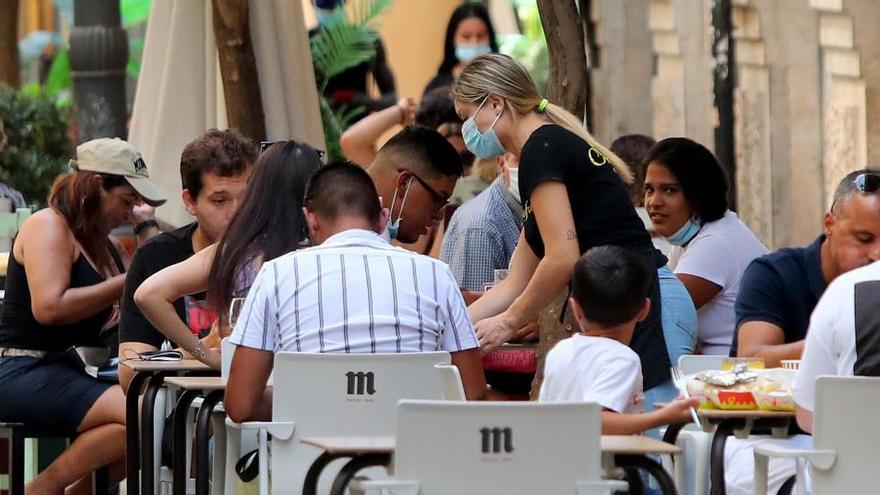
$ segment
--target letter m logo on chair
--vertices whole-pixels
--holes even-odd
[[[482,453],[487,454],[512,453],[514,449],[512,445],[512,430],[510,427],[502,428],[497,427],[493,428],[483,427],[480,431],[482,443]]]
[[[366,394],[373,395],[376,391],[374,385],[374,372],[354,372],[350,371],[345,374],[347,378],[347,395],[362,395]]]

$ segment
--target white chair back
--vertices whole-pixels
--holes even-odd
[[[816,380],[816,396],[813,432],[813,449],[818,450],[832,450],[837,452],[836,461],[830,470],[812,469],[813,494],[864,493],[871,491],[867,487],[880,487],[880,472],[877,468],[877,462],[872,453],[876,451],[880,434],[880,423],[875,419],[880,407],[880,377],[840,377],[822,376]]]
[[[396,479],[419,481],[421,495],[446,494],[525,493],[578,493],[575,488],[576,481],[599,481],[601,458],[601,406],[591,403],[532,403],[412,401],[404,400],[399,405],[394,470]]]
[[[233,355],[236,346],[230,342],[230,337],[226,337],[221,340],[221,377],[225,383],[228,378]]]
[[[683,355],[679,357],[678,365],[686,376],[703,371],[714,369],[720,369],[727,357],[722,355]]]
[[[320,453],[318,449],[300,443],[299,438],[306,436],[389,436],[395,433],[397,403],[403,398],[444,400],[447,383],[445,367],[436,365],[449,365],[452,357],[446,352],[383,354],[322,354],[281,352],[275,355],[274,376],[278,377],[273,390],[273,421],[291,421],[295,423],[295,432],[290,440],[273,439],[271,457],[273,493],[299,493],[309,466]]]

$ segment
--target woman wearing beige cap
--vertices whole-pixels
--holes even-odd
[[[117,302],[122,295],[125,274],[119,256],[108,237],[112,229],[131,218],[134,207],[145,202],[153,206],[163,203],[164,197],[152,182],[139,151],[120,139],[96,139],[77,147],[77,160],[70,163],[75,171],[58,177],[49,196],[49,207],[34,214],[23,224],[13,243],[9,259],[5,297],[0,322],[0,421],[20,423],[78,436],[67,449],[28,486],[28,493],[45,494],[86,493],[89,487],[89,472],[109,464],[111,477],[120,478],[124,471],[125,397],[120,387],[93,379],[65,358],[65,351],[74,346],[95,345],[101,333],[114,327],[118,320]]]

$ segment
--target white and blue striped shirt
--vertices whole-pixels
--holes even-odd
[[[447,265],[435,259],[391,246],[373,231],[351,229],[334,235],[318,246],[297,251],[263,264],[241,311],[231,338],[235,345],[275,352],[389,353],[445,350],[451,352],[477,348],[478,343],[458,286]]]

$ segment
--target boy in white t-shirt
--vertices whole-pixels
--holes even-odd
[[[652,274],[637,255],[627,250],[612,245],[592,248],[576,263],[572,283],[571,308],[582,332],[560,342],[548,353],[545,363],[544,380],[538,400],[548,402],[594,402],[603,406],[602,434],[637,434],[661,425],[690,421],[689,407],[698,405],[697,399],[676,399],[663,408],[645,413],[643,403],[642,374],[638,355],[628,347],[637,323],[647,317],[651,302],[648,298]]]

